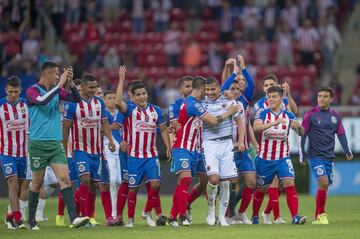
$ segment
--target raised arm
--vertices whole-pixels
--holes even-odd
[[[282,84],[283,89],[284,87],[285,92],[285,96],[287,97],[289,105],[288,103],[288,106],[289,110],[294,114],[297,115],[298,111],[297,106],[291,95],[290,91],[290,87],[288,83],[286,82]]]
[[[126,71],[126,67],[122,65],[122,66],[119,67],[119,81],[118,86],[116,92],[115,100],[117,108],[118,108],[121,113],[125,113],[127,109],[127,105],[126,104],[123,100],[123,89],[125,77]]]
[[[223,71],[222,80],[222,84],[221,91],[223,91],[228,90],[236,77],[236,75],[238,72],[238,68],[236,64],[236,60],[234,58],[230,58],[226,61],[225,66]],[[233,66],[233,73],[230,74],[231,66]],[[228,74],[224,74],[224,71],[228,72]],[[226,82],[225,80],[226,78]]]
[[[254,91],[255,85],[254,81],[252,77],[247,70],[245,65],[245,61],[242,55],[238,55],[237,58],[239,62],[242,73],[246,81],[246,87],[243,93],[244,96],[249,103],[252,99]]]

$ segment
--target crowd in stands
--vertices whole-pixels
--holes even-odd
[[[348,0],[187,0],[53,0],[46,1],[34,0],[5,0],[0,2],[0,78],[16,74],[22,78],[25,87],[36,81],[39,64],[47,59],[73,66],[75,78],[80,77],[85,70],[98,76],[104,88],[111,88],[116,84],[119,64],[125,64],[128,68],[127,80],[142,79],[148,85],[152,100],[164,107],[178,97],[175,92],[177,78],[184,75],[220,76],[222,69],[227,58],[242,54],[253,77],[258,81],[266,74],[270,72],[277,74],[281,80],[290,82],[295,100],[301,105],[313,105],[314,85],[321,84],[320,79],[322,72],[330,73],[337,93],[336,105],[341,97],[341,86],[336,79],[335,52],[341,41],[340,31],[355,2]],[[360,100],[354,99],[351,103],[360,105]]]

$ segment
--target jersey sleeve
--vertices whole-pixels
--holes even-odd
[[[134,104],[129,101],[127,101],[126,104],[127,105],[125,114],[124,115],[125,117],[129,117],[131,114],[131,113],[135,108],[136,107],[135,104]]]
[[[289,102],[288,98],[286,97],[283,98],[283,103],[285,106],[286,108],[288,106]]]
[[[124,124],[124,116],[123,114],[119,112],[119,114],[118,112],[114,121],[114,124],[117,124],[121,126]]]
[[[266,117],[266,110],[259,110],[256,112],[255,119],[256,120],[261,120],[263,123]]]
[[[254,108],[255,112],[259,111],[261,109],[260,104],[260,102],[258,101],[254,104]]]
[[[112,114],[108,111],[106,110],[107,117],[110,125],[114,123],[114,118]]]
[[[170,121],[177,120],[178,118],[178,116],[175,111],[175,104],[173,103],[172,105],[171,103],[168,109],[168,116]]]
[[[73,121],[75,117],[76,109],[76,104],[74,103],[69,102],[64,105],[64,119],[71,121]]]
[[[166,122],[163,115],[162,110],[158,107],[154,107],[156,112],[158,116],[157,123],[157,125],[164,125]]]
[[[287,111],[287,114],[290,120],[296,120],[297,119],[295,115],[291,112]]]
[[[305,135],[310,131],[311,123],[311,116],[309,112],[305,114],[301,124],[305,131]]]
[[[337,135],[343,135],[345,134],[345,130],[342,123],[341,117],[338,115],[334,116],[337,118],[338,122],[337,128],[336,131]]]
[[[189,116],[196,116],[200,118],[201,118],[208,113],[207,112],[200,102],[192,102],[187,105],[186,111]]]
[[[99,98],[97,99],[99,100],[101,107],[101,119],[105,119],[109,117],[108,116],[107,112],[106,107],[103,100]]]

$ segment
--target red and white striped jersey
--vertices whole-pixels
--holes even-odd
[[[188,96],[183,102],[180,109],[178,123],[182,124],[181,125],[181,129],[176,132],[176,136],[173,143],[172,148],[180,148],[185,149],[191,151],[200,151],[202,144],[202,133],[203,123],[201,118],[208,113],[204,108],[199,101],[198,101],[192,96]]]
[[[5,98],[0,99],[0,155],[3,155],[13,157],[27,157],[27,133],[29,124],[28,111],[27,105],[24,99],[19,99],[16,104],[12,104]]]
[[[270,109],[265,109],[265,110],[258,112],[256,116],[255,120],[261,120],[265,123],[273,122],[279,119],[285,119],[287,123],[283,124],[278,124],[277,126],[273,126],[268,129],[261,132],[260,135],[260,147],[259,158],[266,160],[278,160],[289,157],[289,149],[288,138],[290,127],[290,121],[296,120],[296,116],[289,111],[283,110],[278,114],[273,113]]]
[[[308,29],[304,28],[300,28],[296,33],[296,38],[298,39],[300,51],[314,52],[315,51],[319,48],[318,47],[320,37],[319,33],[314,27]]]
[[[87,101],[83,99],[79,103],[74,103],[70,102],[65,105],[64,120],[69,120],[73,122],[73,126],[71,132],[72,136],[72,140],[73,150],[83,151],[89,154],[101,154],[101,122],[103,119],[107,119],[106,109],[103,100],[97,97],[93,97]]]
[[[150,158],[158,156],[158,151],[156,145],[156,141],[157,127],[166,124],[161,110],[158,106],[148,103],[146,108],[142,108],[138,106],[131,102],[127,102],[127,109],[124,116],[125,116],[124,140],[128,143],[128,155],[132,157],[139,158]]]

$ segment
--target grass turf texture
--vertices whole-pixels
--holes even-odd
[[[145,203],[145,197],[139,195],[137,205],[135,227],[132,229],[121,227],[108,227],[104,226],[104,216],[99,196],[96,202],[96,219],[103,225],[97,227],[77,229],[61,228],[55,226],[55,218],[57,210],[57,198],[52,198],[47,200],[44,214],[49,218],[49,222],[44,222],[40,224],[41,231],[17,230],[6,230],[3,219],[2,218],[0,228],[0,238],[5,239],[9,238],[14,239],[20,238],[33,239],[49,239],[64,238],[69,239],[74,238],[79,239],[83,238],[90,239],[125,238],[137,239],[138,238],[175,239],[179,238],[183,239],[198,238],[206,239],[215,238],[270,238],[300,238],[304,239],[317,238],[359,238],[360,232],[360,197],[350,196],[329,196],[327,203],[327,212],[330,225],[311,225],[315,204],[314,197],[303,195],[299,195],[299,206],[300,212],[308,217],[308,223],[304,225],[291,225],[291,221],[286,202],[286,198],[283,193],[280,198],[282,218],[286,220],[287,225],[236,225],[226,228],[218,226],[211,227],[206,224],[206,217],[207,213],[206,200],[204,196],[198,199],[192,206],[193,224],[188,228],[185,227],[175,228],[169,226],[152,228],[148,227],[145,222],[139,217]],[[163,209],[167,216],[171,206],[172,200],[170,196],[161,196]],[[0,198],[0,216],[4,218],[8,203],[5,198]],[[265,198],[261,212],[267,202],[267,198]],[[66,214],[66,223],[69,222]],[[248,211],[250,214],[251,206]]]

